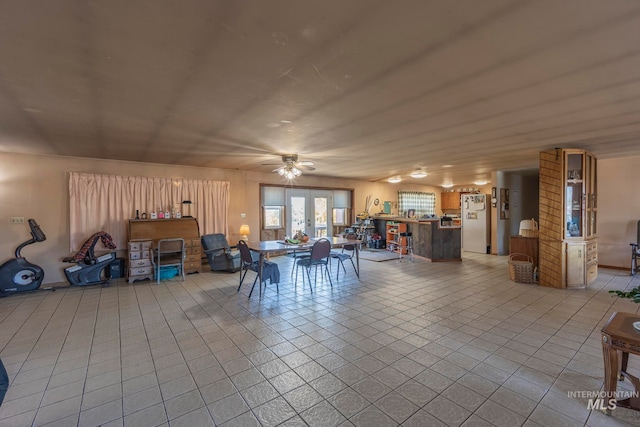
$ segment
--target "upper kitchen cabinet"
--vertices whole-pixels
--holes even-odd
[[[540,261],[539,272],[541,285],[563,288],[568,287],[585,287],[597,277],[597,245],[596,241],[597,221],[597,160],[591,153],[576,149],[557,149],[540,153],[540,187],[539,210],[540,219],[539,230]]]
[[[459,192],[442,192],[441,195],[441,210],[461,210],[461,200]]]

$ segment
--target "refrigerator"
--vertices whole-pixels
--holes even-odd
[[[461,213],[462,219],[462,247],[464,251],[481,253],[485,254],[490,252],[490,243],[491,239],[490,232],[490,216],[491,208],[486,194],[463,194],[462,199]]]

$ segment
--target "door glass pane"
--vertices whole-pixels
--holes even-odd
[[[291,232],[292,236],[296,234],[299,231],[305,232],[305,220],[306,216],[305,207],[305,197],[291,196]]]
[[[328,208],[327,203],[327,198],[318,198],[314,198],[315,224],[314,237],[327,237],[327,212]]]

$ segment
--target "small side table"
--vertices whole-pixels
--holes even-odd
[[[633,313],[615,312],[601,330],[604,365],[604,392],[608,398],[615,398],[617,387],[617,381],[627,377],[633,385],[636,393],[640,391],[640,380],[636,377],[626,372],[629,356],[630,354],[640,355],[640,332],[633,327],[634,322],[640,321],[640,316]],[[616,402],[617,406],[636,410],[640,410],[640,398],[635,397],[631,397],[626,399]],[[619,360],[618,352],[621,352],[621,360]],[[610,414],[609,409],[605,413]]]

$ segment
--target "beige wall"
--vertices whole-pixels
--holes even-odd
[[[598,183],[598,219],[597,223],[598,247],[598,256],[600,265],[630,268],[631,253],[629,243],[636,242],[637,221],[640,220],[640,196],[637,185],[640,166],[640,157],[633,157],[611,160],[598,160]]]
[[[259,183],[282,184],[280,178],[274,174],[220,169],[188,167],[65,157],[0,153],[0,262],[10,259],[17,245],[29,238],[27,225],[9,225],[9,218],[13,216],[36,219],[47,236],[47,241],[26,247],[22,255],[45,270],[45,284],[64,281],[63,268],[69,265],[60,261],[69,254],[68,195],[67,188],[69,171],[119,174],[124,175],[158,176],[231,181],[231,196],[229,210],[229,238],[233,243],[239,238],[237,231],[241,223],[248,223],[253,231],[259,228]],[[640,157],[598,161],[599,218],[598,222],[599,260],[602,265],[628,268],[630,259],[629,243],[636,241],[636,223],[640,217],[640,198],[635,195],[635,184]],[[397,191],[401,189],[434,192],[439,196],[441,188],[411,184],[409,180],[395,185],[391,184],[320,177],[302,176],[296,183],[301,186],[333,187],[354,189],[355,212],[363,211],[366,196],[370,194],[376,199],[397,201]],[[437,197],[436,213],[440,214],[440,198]],[[246,220],[240,217],[241,212],[247,214]]]
[[[275,174],[221,169],[188,167],[68,157],[13,154],[0,153],[0,262],[10,259],[17,245],[30,238],[27,225],[11,225],[8,218],[16,216],[36,219],[47,236],[47,241],[26,247],[21,254],[30,261],[41,266],[45,272],[45,283],[65,282],[63,269],[69,265],[60,261],[70,254],[69,247],[68,171],[125,175],[171,177],[230,181],[231,187],[229,214],[229,241],[237,242],[239,226],[244,223],[250,224],[253,239],[258,236],[260,210],[258,204],[260,183],[282,184],[281,178]],[[330,187],[354,189],[355,213],[363,211],[366,196],[371,194],[374,199],[397,201],[397,191],[401,189],[434,192],[439,196],[440,187],[421,186],[404,182],[398,184],[378,183],[322,177],[312,177],[307,175],[295,180],[298,186]],[[439,197],[435,212],[440,213]],[[246,213],[246,218],[241,218],[241,213]]]

